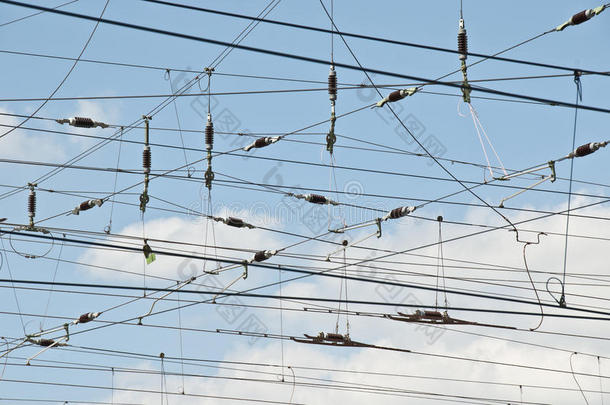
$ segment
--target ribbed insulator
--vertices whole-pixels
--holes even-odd
[[[468,40],[467,33],[465,29],[460,29],[460,30],[457,37],[458,43],[458,50],[460,54],[459,58],[462,60],[465,60],[467,56],[468,48]]]
[[[95,125],[94,121],[90,118],[80,117],[74,117],[73,124],[73,126],[78,127],[87,128],[91,128],[95,126]]]
[[[306,198],[307,201],[316,204],[326,204],[328,200],[327,199],[327,198],[321,195],[315,194],[309,194]]]
[[[329,98],[332,100],[336,100],[337,96],[337,77],[335,69],[331,69],[329,73],[328,80],[328,88]]]
[[[213,148],[214,132],[213,123],[210,121],[208,121],[205,128],[205,140],[206,148],[211,149]]]
[[[149,172],[151,167],[151,152],[150,147],[146,146],[143,151],[142,157],[143,167],[146,172]]]
[[[30,191],[30,193],[28,197],[28,213],[31,214],[35,214],[36,210],[36,194],[34,191]]]

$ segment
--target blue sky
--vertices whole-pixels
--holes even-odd
[[[75,163],[85,168],[68,168],[39,184],[37,219],[58,238],[46,256],[31,260],[16,253],[43,255],[50,247],[18,236],[2,235],[2,278],[167,287],[193,276],[201,277],[189,289],[231,288],[238,291],[278,282],[278,271],[250,267],[247,280],[239,279],[241,268],[204,276],[202,262],[160,255],[147,267],[142,254],[95,249],[60,241],[63,236],[142,247],[142,238],[179,241],[180,245],[155,242],[153,248],[248,260],[254,251],[279,249],[304,240],[286,233],[314,236],[341,225],[373,220],[396,206],[413,206],[463,189],[421,152],[388,109],[365,109],[337,120],[333,172],[325,145],[328,121],[253,152],[234,151],[264,134],[285,134],[330,119],[330,105],[325,83],[330,67],[235,49],[221,61],[211,79],[211,111],[216,131],[214,152],[234,152],[213,158],[212,206],[202,179],[205,163],[203,130],[208,106],[207,77],[153,116],[149,140],[176,148],[152,147],[153,174],[179,168],[175,176],[150,181],[151,203],[143,218],[138,208],[143,173],[112,173],[117,166],[126,171],[140,171],[142,144],[111,142]],[[18,397],[43,400],[142,403],[158,401],[160,393],[119,390],[126,387],[159,391],[160,375],[130,373],[127,369],[161,370],[158,358],[111,357],[82,347],[169,356],[164,371],[207,376],[167,376],[166,391],[298,403],[318,403],[334,400],[367,403],[376,399],[398,404],[405,398],[296,385],[293,393],[290,366],[303,383],[307,377],[410,388],[422,392],[569,404],[583,399],[570,375],[363,349],[332,349],[286,341],[214,333],[217,329],[257,331],[294,336],[345,329],[345,317],[302,311],[315,304],[285,301],[280,312],[277,299],[224,298],[225,306],[203,303],[149,317],[149,324],[186,328],[182,330],[117,324],[71,337],[67,348],[46,350],[29,369],[22,364],[40,348],[26,347],[12,351],[0,380],[0,400]],[[100,140],[48,132],[60,131],[106,138],[153,110],[165,97],[105,98],[99,97],[168,95],[188,81],[210,64],[224,49],[218,46],[100,24],[82,58],[150,66],[160,70],[80,62],[54,97],[86,99],[50,100],[35,116],[55,119],[84,115],[115,126],[107,129],[81,129],[34,118],[0,140],[1,195],[48,173],[53,167],[21,163],[63,164]],[[490,359],[569,370],[569,351],[589,353],[572,359],[577,371],[598,375],[595,356],[607,356],[604,341],[526,332],[539,318],[463,312],[451,312],[456,317],[514,326],[526,331],[457,327],[437,330],[373,317],[350,316],[351,338],[380,345],[480,359]],[[438,241],[437,215],[444,216],[444,240],[507,223],[473,195],[464,192],[416,210],[417,217],[385,222],[381,238],[374,237],[375,226],[323,237],[331,242],[367,240],[346,251],[346,263],[380,256],[368,248],[423,255],[394,255],[372,267],[348,265],[348,275],[435,286],[438,247],[420,248]],[[5,50],[76,58],[95,23],[47,13],[0,27],[1,89],[0,106],[2,133],[22,119],[5,114],[30,115],[42,102],[13,100],[47,98],[74,62],[13,54]],[[572,148],[575,109],[502,99],[474,90],[472,104],[506,170],[519,170],[565,156]],[[486,161],[469,111],[456,88],[426,85],[424,91],[391,105],[399,117],[457,178],[469,182],[484,182]],[[335,23],[342,31],[455,49],[460,2],[334,1]],[[490,295],[507,295],[536,301],[523,264],[522,247],[506,229],[443,244],[450,286]],[[581,9],[600,6],[592,1],[489,2],[464,0],[463,10],[471,51],[492,54],[559,25]],[[571,218],[568,262],[569,304],[607,310],[607,205],[598,204]],[[64,323],[63,318],[43,319],[43,314],[69,318],[119,305],[130,297],[11,288],[5,282],[0,297],[2,334],[9,339]],[[505,54],[512,58],[595,71],[608,71],[608,11],[581,25],[554,32]],[[110,0],[104,18],[231,42],[249,22],[134,0]],[[479,84],[496,90],[573,103],[577,92],[571,72],[490,60],[468,69],[469,80],[564,74],[568,76],[485,82]],[[433,80],[459,68],[458,55],[345,38],[362,66]],[[537,231],[548,232],[541,244],[528,247],[527,259],[543,301],[553,303],[544,282],[563,271],[565,214],[521,226],[523,239],[535,240]],[[261,23],[244,39],[245,45],[326,60],[330,59],[330,35]],[[570,161],[557,162],[557,179],[508,201],[502,213],[514,223],[566,208]],[[574,161],[572,208],[601,201],[608,195],[607,148]],[[339,68],[338,115],[379,101],[363,72]],[[341,252],[329,263],[320,260],[337,247],[312,241],[285,250],[268,263],[320,270],[344,264]],[[431,305],[436,294],[406,287],[395,291],[381,284],[351,282],[348,291],[352,299]],[[270,11],[268,18],[325,28],[331,26],[319,1],[282,0]],[[284,284],[283,295],[340,298],[347,294],[336,278],[312,277]],[[575,145],[608,140],[608,114],[579,109]],[[541,331],[604,336],[608,329],[604,321],[545,319]],[[582,105],[607,108],[610,83],[603,75],[582,75]],[[3,232],[27,221],[27,190],[0,200],[0,217],[7,217]],[[260,1],[187,2],[192,5],[257,16],[269,3]],[[99,321],[120,322],[149,312],[153,299],[142,299],[100,315]],[[450,306],[537,311],[536,306],[522,306],[449,294]],[[127,193],[77,216],[64,214],[87,198],[100,198],[135,184]],[[493,207],[516,190],[488,185],[473,189],[480,198]],[[217,216],[234,215],[265,229],[236,229],[197,216],[202,212]],[[343,204],[330,210],[278,192],[325,194]],[[511,386],[448,382],[439,388],[432,380],[401,377],[399,373],[502,382]],[[98,17],[106,1],[79,0],[61,9]],[[420,84],[378,74],[370,77],[383,93]],[[188,300],[207,300],[207,295],[175,293],[154,305],[156,310],[173,309]],[[269,364],[264,367],[239,364],[239,370],[220,368],[218,363],[172,361],[170,357]],[[592,404],[600,400],[598,379],[580,375],[579,380]],[[33,10],[2,4],[0,24],[31,14]],[[334,38],[334,59],[342,64],[357,64],[339,37]],[[95,365],[96,370],[45,369],[46,360]],[[48,381],[120,388],[112,390],[20,383],[7,380]],[[300,368],[307,366],[394,374],[388,378]],[[214,403],[219,400],[174,395],[167,403]],[[125,133],[123,140],[143,142],[142,125]],[[538,179],[531,176],[500,184],[525,188]],[[529,385],[569,386],[569,392],[520,387]],[[359,306],[360,311],[395,312],[393,307]],[[433,399],[419,393],[421,403],[446,403],[447,397]],[[229,379],[255,375],[269,381],[247,382]],[[139,296],[141,291],[90,291]],[[264,79],[259,76],[314,81],[322,83]],[[276,285],[257,291],[278,296]],[[112,217],[112,236],[102,233]],[[486,337],[463,334],[458,331],[484,333]],[[499,165],[487,146],[493,167]],[[554,345],[560,351],[531,345]],[[461,81],[460,73],[444,80]],[[284,280],[296,276],[284,270]],[[35,2],[46,7],[61,3]]]

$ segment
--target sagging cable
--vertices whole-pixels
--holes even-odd
[[[82,128],[93,128],[98,127],[103,128],[107,128],[110,126],[107,124],[102,122],[96,121],[90,118],[84,117],[74,117],[65,119],[60,119],[54,120],[60,124],[68,124],[71,126]]]
[[[75,215],[79,215],[81,211],[86,211],[96,206],[101,207],[104,201],[103,199],[92,199],[85,201],[80,204],[74,208],[71,212],[71,214]]]
[[[478,116],[476,109],[468,102],[468,106],[479,141],[485,158],[487,163],[487,168],[489,171],[492,179],[498,179],[494,174],[492,168],[485,145],[481,136],[482,134],[495,156],[499,164],[504,176],[509,175],[504,167],[503,163],[495,149],[489,137]],[[484,180],[487,181],[486,177]]]
[[[572,376],[584,400],[587,405],[589,405],[587,398],[584,393],[581,386],[576,377],[573,366],[572,361],[573,356],[578,354],[578,352],[574,352],[570,354],[569,362],[572,375]]]
[[[523,244],[523,259],[525,268],[533,290],[535,294],[540,308],[541,318],[538,325],[534,328],[530,328],[530,331],[535,331],[541,326],[544,319],[544,315],[543,306],[540,299],[537,289],[531,275],[527,261],[526,252],[526,248],[530,245],[536,245],[540,244],[540,236],[546,236],[546,233],[540,231],[537,235],[537,239],[535,242],[531,241],[526,241],[520,240],[518,230],[510,230],[511,232],[515,232],[516,241]]]
[[[598,15],[607,8],[610,7],[610,4],[606,4],[592,9],[586,9],[580,12],[575,14],[568,20],[554,29],[558,32],[562,31],[569,26],[578,25],[589,20],[595,16]]]
[[[336,205],[334,206],[340,205],[340,203],[332,200],[322,195],[316,194],[301,194],[287,193],[287,195],[298,199],[304,199],[304,200],[314,204],[325,205]]]
[[[143,150],[142,158],[144,175],[144,189],[140,197],[140,209],[144,215],[145,210],[150,198],[148,193],[149,181],[149,177],[151,169],[151,150],[149,144],[149,121],[153,118],[150,116],[142,116],[145,124],[145,144]]]

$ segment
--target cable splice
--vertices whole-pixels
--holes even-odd
[[[577,25],[587,21],[595,16],[599,14],[607,8],[610,7],[610,5],[603,5],[596,8],[590,9],[586,9],[580,12],[575,14],[567,21],[560,25],[555,28],[555,31],[561,31],[569,26],[573,25]]]
[[[90,209],[96,206],[101,207],[104,201],[103,199],[91,199],[81,203],[81,204],[75,207],[71,212],[73,214],[78,216],[81,211],[85,211]]]
[[[399,207],[392,210],[388,212],[385,216],[380,219],[383,221],[385,221],[389,219],[395,219],[406,216],[415,211],[417,207],[411,206],[402,206],[404,207]]]
[[[71,126],[82,128],[94,128],[96,127],[107,128],[110,126],[107,124],[102,122],[96,121],[90,118],[86,117],[71,117],[73,118],[61,119],[56,119],[55,121],[60,124],[68,124]]]
[[[282,139],[282,136],[277,136],[273,137],[262,137],[257,139],[252,143],[244,147],[243,150],[247,152],[254,148],[262,148],[270,145],[277,142],[281,139]]]
[[[143,116],[144,121],[145,125],[145,145],[143,150],[142,159],[144,174],[144,189],[140,197],[140,210],[144,213],[146,209],[146,206],[149,201],[148,189],[149,183],[149,176],[151,168],[151,152],[149,144],[149,121],[153,118],[150,116]]]

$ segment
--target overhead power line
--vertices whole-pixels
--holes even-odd
[[[248,46],[166,30],[108,19],[48,8],[10,0],[0,0],[0,3],[10,4],[23,7],[31,8],[80,19],[89,20],[122,27],[200,42],[265,54],[329,66],[329,61],[321,59],[293,54],[267,49]],[[334,66],[352,70],[360,71],[393,77],[441,85],[453,88],[461,89],[462,85],[457,83],[445,82],[420,77],[381,70],[334,62]],[[574,103],[555,100],[507,92],[476,86],[471,86],[472,90],[496,95],[516,98],[571,108],[577,107]],[[584,105],[578,105],[579,109],[606,113],[610,113],[610,109]],[[581,69],[566,68],[565,70],[575,70],[604,75],[608,74]]]

